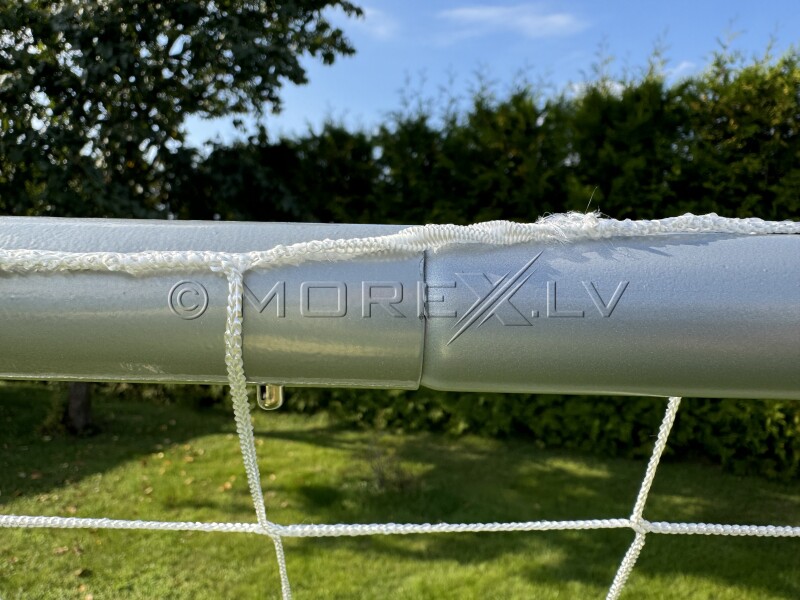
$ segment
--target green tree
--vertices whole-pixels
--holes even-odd
[[[665,208],[675,205],[676,195],[673,183],[680,170],[681,153],[677,151],[682,130],[688,126],[688,110],[681,98],[683,85],[667,86],[661,73],[651,71],[642,80],[621,83],[616,87],[607,85],[602,81],[592,84],[572,103],[567,135],[568,145],[567,159],[569,196],[574,209],[583,210],[593,194],[594,206],[617,218],[653,218],[664,215]]]
[[[704,74],[686,82],[682,100],[689,107],[690,123],[686,136],[681,139],[683,202],[685,210],[722,212],[741,217],[756,216],[767,219],[795,218],[800,210],[800,70],[800,54],[794,50],[776,59],[767,54],[764,58],[746,63],[735,53],[720,51]]]
[[[319,133],[310,132],[301,138],[271,141],[264,130],[246,140],[229,145],[215,145],[210,153],[192,169],[176,169],[174,173],[183,173],[182,181],[176,181],[169,198],[171,206],[181,218],[209,219],[213,218],[264,221],[297,221],[382,222],[385,213],[376,213],[375,206],[382,204],[374,195],[379,173],[375,158],[375,144],[372,137],[362,132],[350,132],[338,125],[327,123]]]
[[[304,55],[320,58],[326,65],[354,51],[341,30],[332,26],[322,11],[335,7],[354,17],[362,12],[347,0],[192,0],[177,2],[142,0],[33,0],[26,2],[3,1],[0,16],[0,212],[16,214],[47,214],[63,216],[151,216],[167,212],[164,203],[170,185],[169,170],[178,150],[186,137],[182,126],[187,116],[215,117],[280,109],[280,89],[285,82],[306,83],[306,73],[299,59]]]
[[[206,219],[272,221],[296,221],[309,220],[305,203],[301,201],[285,180],[284,174],[298,170],[298,160],[289,143],[285,141],[273,144],[267,141],[266,133],[262,132],[246,141],[239,141],[229,145],[215,145],[207,157],[199,160],[195,151],[187,150],[175,155],[183,164],[173,164],[168,201],[172,212],[180,219]]]

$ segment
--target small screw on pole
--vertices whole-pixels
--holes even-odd
[[[284,401],[283,386],[281,385],[269,384],[259,385],[256,388],[256,397],[259,407],[264,410],[275,410],[281,407]]]

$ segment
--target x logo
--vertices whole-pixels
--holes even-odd
[[[533,272],[526,272],[541,255],[541,251],[518,271],[509,277],[508,273],[502,276],[482,273],[456,273],[456,275],[478,298],[454,325],[459,328],[449,341],[448,345],[460,336],[476,322],[478,328],[494,316],[504,325],[530,325],[530,323],[517,308],[510,303],[510,299],[531,276]]]

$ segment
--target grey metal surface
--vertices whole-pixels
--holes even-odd
[[[138,276],[112,273],[4,274],[0,274],[0,378],[31,379],[79,379],[93,381],[125,380],[143,382],[226,382],[223,344],[228,284],[220,274]],[[247,377],[250,382],[316,385],[417,388],[421,370],[424,325],[416,316],[415,298],[410,294],[393,306],[408,317],[394,317],[378,304],[371,305],[369,318],[362,317],[362,282],[384,282],[389,272],[394,279],[413,282],[422,277],[422,255],[412,258],[363,260],[358,262],[316,263],[245,274],[243,350]],[[0,218],[0,247],[72,251],[207,250],[237,252],[268,249],[276,245],[316,239],[345,238],[393,233],[400,227],[382,226],[324,225]],[[184,286],[172,295],[178,310],[170,306],[170,293],[178,283]],[[265,302],[277,283],[282,293]],[[194,315],[202,307],[203,293],[209,298],[201,315]],[[371,295],[378,299],[384,290],[376,286]],[[304,297],[310,304],[301,306]]]
[[[561,244],[518,246],[501,249],[478,248],[442,250],[426,262],[426,282],[456,284],[454,288],[442,288],[445,302],[437,303],[437,314],[458,311],[458,317],[428,318],[422,385],[442,390],[663,395],[728,397],[800,398],[800,236],[679,235]],[[487,311],[452,341],[469,317],[456,326],[466,310],[488,292],[492,278],[506,273],[526,280],[512,297],[501,294],[496,302],[484,301],[471,314]],[[527,270],[521,268],[538,255]]]
[[[481,246],[453,247],[401,259],[307,264],[247,274],[244,308],[244,361],[248,381],[272,384],[415,388],[419,385],[446,390],[800,398],[800,236],[679,235],[572,243],[524,244],[501,248]],[[201,382],[225,382],[223,337],[227,291],[225,278],[215,274],[136,277],[114,273],[0,274],[0,378]],[[0,247],[79,251],[201,250],[241,252],[314,239],[390,234],[401,227],[369,226],[0,218]]]

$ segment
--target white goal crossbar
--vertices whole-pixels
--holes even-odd
[[[0,249],[0,272],[12,273],[115,272],[138,276],[169,273],[214,272],[225,277],[228,290],[224,336],[225,362],[242,457],[256,516],[255,523],[172,522],[7,515],[0,515],[0,527],[88,528],[255,533],[270,537],[275,546],[283,598],[292,598],[282,542],[282,538],[438,533],[611,529],[632,529],[635,535],[607,594],[608,599],[618,598],[650,533],[665,534],[782,537],[800,537],[800,527],[654,522],[644,519],[645,504],[681,400],[671,396],[630,517],[566,521],[530,521],[499,523],[281,525],[268,520],[258,465],[243,356],[244,273],[289,264],[346,261],[361,257],[400,255],[436,250],[464,244],[503,246],[532,242],[566,243],[590,239],[609,240],[613,238],[688,233],[718,233],[738,236],[784,234],[800,234],[800,222],[766,222],[759,219],[727,219],[715,215],[697,216],[692,215],[655,221],[619,221],[601,218],[594,214],[568,214],[546,218],[535,224],[496,222],[470,226],[430,225],[410,228],[389,235],[349,239],[309,241],[258,252],[236,253],[184,251],[104,252],[71,252],[22,249]]]

